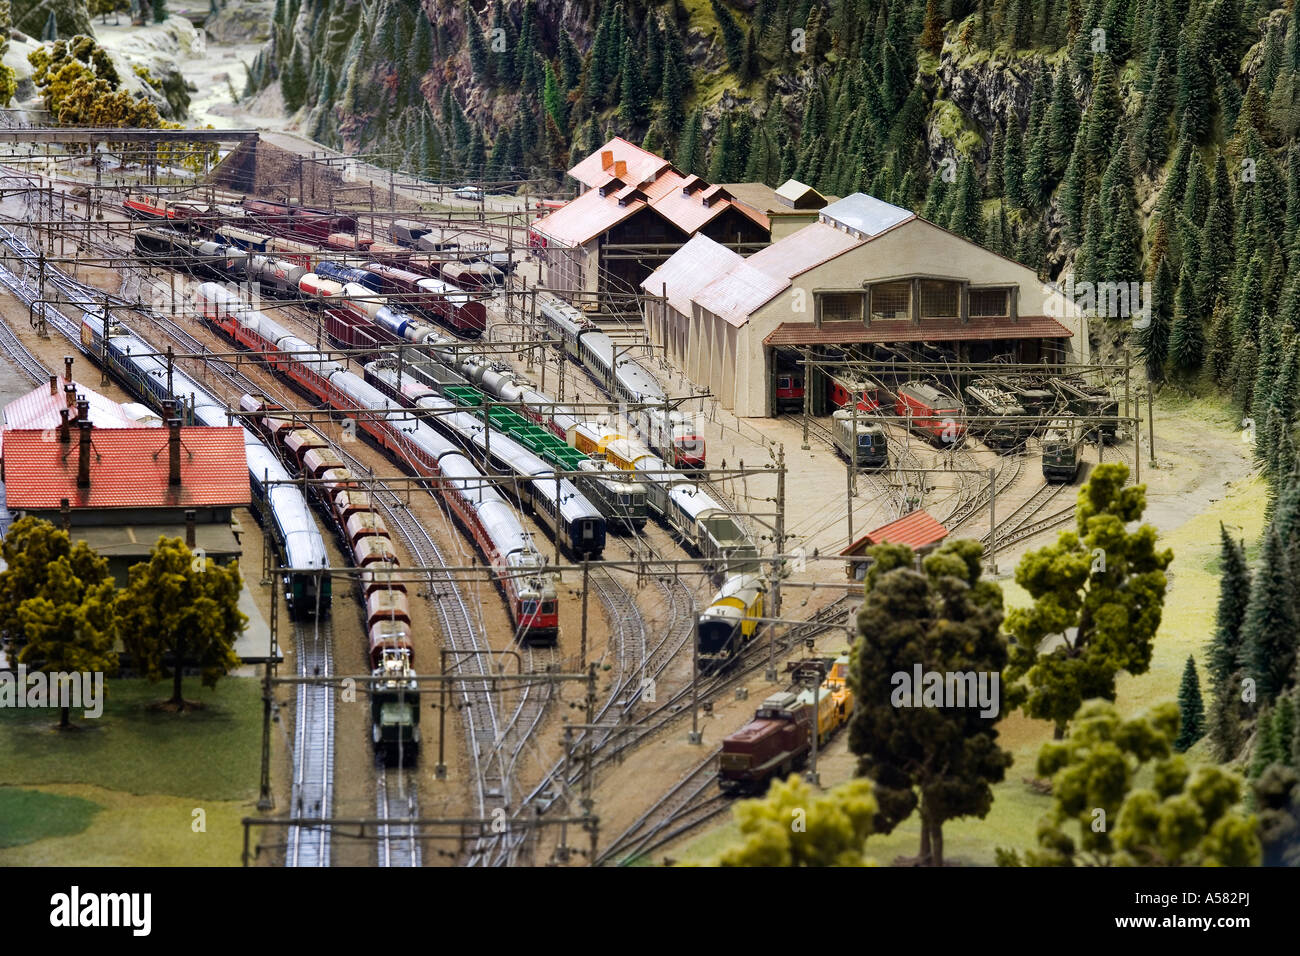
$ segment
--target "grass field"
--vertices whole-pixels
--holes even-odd
[[[56,731],[57,711],[14,709],[0,711],[0,779],[10,785],[0,789],[0,864],[165,865],[236,864],[243,839],[237,820],[249,810],[257,792],[262,686],[255,678],[227,678],[214,690],[201,689],[197,681],[186,681],[186,697],[204,702],[205,709],[178,715],[150,710],[152,703],[168,696],[170,684],[151,685],[142,680],[109,680],[104,715],[89,721],[74,712],[75,731]]]

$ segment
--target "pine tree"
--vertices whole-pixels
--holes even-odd
[[[973,165],[969,159],[963,161],[958,174],[952,221],[948,228],[952,231],[976,243],[982,242],[982,221],[980,187]]]
[[[1266,705],[1261,708],[1257,722],[1255,746],[1249,771],[1249,778],[1256,779],[1271,765],[1281,762],[1282,756],[1273,718],[1274,710],[1272,706]]]
[[[1164,258],[1158,267],[1152,293],[1151,312],[1147,326],[1138,329],[1135,337],[1139,353],[1143,360],[1148,380],[1153,383],[1162,381],[1164,377],[1164,366],[1169,354],[1171,329],[1173,321],[1175,285],[1168,258]]]
[[[1007,200],[1013,206],[1019,208],[1025,206],[1025,200],[1022,182],[1023,168],[1023,142],[1019,124],[1013,115],[1008,125],[1002,158],[1003,192]]]
[[[704,171],[703,116],[702,111],[697,108],[692,114],[682,133],[682,137],[677,150],[676,165],[688,174],[702,175]]]
[[[670,50],[665,56],[661,94],[663,106],[663,124],[666,131],[671,134],[684,130],[684,125],[686,120],[685,103],[686,99],[685,82],[682,63]]]
[[[1047,115],[1046,151],[1048,176],[1052,182],[1058,182],[1064,174],[1076,139],[1080,117],[1078,106],[1075,100],[1071,72],[1068,63],[1063,65],[1055,80],[1051,102]]]
[[[1181,270],[1175,300],[1173,323],[1169,338],[1169,366],[1176,374],[1185,377],[1195,374],[1199,369],[1204,358],[1205,344],[1201,317],[1191,276],[1192,264],[1185,264]]]
[[[920,47],[936,57],[941,54],[943,45],[943,21],[937,0],[927,0],[924,15],[924,25],[922,35],[919,42]],[[848,6],[847,2],[844,6]]]
[[[944,204],[949,192],[947,183],[942,176],[937,174],[931,176],[922,210],[922,217],[937,224],[941,224]]]
[[[1259,564],[1253,580],[1241,630],[1241,646],[1242,662],[1249,676],[1255,678],[1260,702],[1271,703],[1293,682],[1298,635],[1290,565],[1277,530],[1271,527],[1265,538]]]
[[[649,106],[639,64],[630,40],[624,39],[621,70],[622,78],[619,117],[625,128],[629,130],[640,126],[645,122]]]
[[[1147,169],[1156,169],[1167,159],[1169,151],[1169,117],[1175,101],[1174,83],[1167,57],[1162,54],[1157,63],[1150,88],[1146,94],[1137,130],[1137,151],[1139,159]]]
[[[745,36],[729,10],[717,0],[710,0],[711,7],[722,34],[723,44],[729,65],[733,73],[740,75],[743,67],[745,55]]]
[[[466,27],[467,41],[473,75],[480,79],[486,78],[488,74],[488,52],[486,43],[477,19],[474,14],[471,5],[467,2],[462,6],[462,14]]]
[[[995,198],[1002,195],[1004,180],[1002,169],[1005,149],[1001,124],[995,124],[990,144],[985,175],[985,195],[989,198]]]
[[[1178,700],[1180,715],[1180,728],[1173,747],[1176,752],[1185,752],[1205,735],[1205,717],[1199,680],[1193,656],[1188,655],[1178,695]]]
[[[1122,113],[1114,70],[1110,57],[1104,54],[1098,54],[1091,102],[1083,119],[1083,125],[1080,135],[1084,136],[1084,157],[1086,172],[1089,177],[1102,175],[1109,161],[1119,119]]]
[[[1082,241],[1085,225],[1085,207],[1087,199],[1086,174],[1082,136],[1077,136],[1063,180],[1060,195],[1060,200],[1063,222],[1063,232],[1066,238],[1077,245]]]

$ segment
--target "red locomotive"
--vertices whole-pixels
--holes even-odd
[[[952,445],[958,443],[965,434],[966,426],[961,420],[964,414],[964,407],[956,398],[934,384],[913,380],[900,386],[896,397],[895,414],[905,418],[907,427],[932,441]]]
[[[771,779],[778,776],[784,777],[804,763],[811,751],[812,706],[799,700],[795,693],[783,692],[769,696],[756,711],[754,719],[739,730],[724,739],[720,758],[719,783],[723,790],[762,790]]]

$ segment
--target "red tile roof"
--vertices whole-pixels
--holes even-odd
[[[847,557],[863,553],[868,546],[883,543],[889,543],[907,545],[915,550],[935,544],[950,534],[946,528],[923,509],[918,509],[903,517],[872,530],[842,551],[840,556]]]
[[[917,325],[910,322],[893,320],[873,322],[870,326],[858,321],[825,322],[819,327],[811,323],[780,323],[763,341],[768,346],[837,345],[914,341],[953,341],[1072,337],[1073,332],[1055,319],[1044,316],[1020,316],[1017,322],[1006,318],[972,318],[965,324],[959,319],[928,319]]]
[[[6,502],[9,509],[57,509],[63,497],[75,508],[181,508],[247,505],[251,499],[242,427],[186,427],[181,429],[181,484],[175,488],[168,484],[168,430],[156,428],[91,429],[90,486],[81,490],[76,485],[80,437],[75,431],[67,445],[56,441],[47,429],[7,430],[4,437],[4,471]]]
[[[56,382],[57,394],[52,395],[47,383],[5,405],[3,410],[4,424],[10,429],[37,429],[57,427],[61,423],[60,409],[67,407],[71,421],[77,418],[77,405],[68,406],[63,390],[67,382],[60,376]],[[76,395],[84,397],[89,402],[89,419],[96,427],[115,428],[137,427],[137,423],[128,416],[117,402],[74,381]]]

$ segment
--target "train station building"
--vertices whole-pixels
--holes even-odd
[[[241,427],[148,427],[132,415],[132,409],[72,381],[70,362],[66,379],[55,379],[6,405],[0,439],[0,473],[5,523],[29,514],[66,529],[74,541],[83,541],[106,558],[119,585],[126,585],[129,566],[146,559],[160,536],[182,538],[220,563],[237,559],[242,552],[232,512],[250,505],[250,486]]]
[[[720,245],[748,253],[769,244],[772,225],[765,214],[734,197],[726,188],[680,172],[668,161],[617,136],[568,171],[582,190],[577,197],[532,225],[533,232],[541,239],[545,284],[586,304],[601,296],[637,293],[642,280],[694,235],[705,235]]]
[[[821,208],[815,221],[747,257],[702,235],[695,236],[640,284],[647,296],[644,319],[649,341],[665,349],[666,357],[739,417],[767,417],[774,414],[776,376],[798,370],[801,358],[867,356],[871,345],[907,350],[934,348],[958,361],[1083,362],[1089,358],[1079,310],[1059,289],[1042,281],[1032,269],[981,247],[906,210],[859,192]]]

